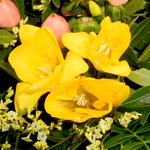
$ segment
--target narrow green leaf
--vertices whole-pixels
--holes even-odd
[[[122,143],[127,141],[133,138],[135,136],[131,134],[121,134],[116,136],[115,136],[110,139],[105,143],[104,148],[105,149],[107,149],[115,146]]]
[[[142,126],[135,131],[135,134],[138,134],[146,132],[150,130],[150,123],[145,124],[147,125]]]
[[[14,35],[10,33],[7,31],[1,29],[0,32],[0,44],[8,43],[12,41],[14,39]]]
[[[139,85],[143,86],[147,86],[150,85],[150,70],[143,68],[140,69],[135,71],[131,71],[131,72],[127,78]]]
[[[150,70],[150,61],[146,61],[144,62],[139,62],[139,67],[141,68],[145,68]]]
[[[129,15],[133,14],[142,8],[143,4],[144,4],[144,0],[132,0],[128,2],[125,6],[125,8],[127,12]]]
[[[118,6],[118,7],[123,15],[130,20],[131,20],[131,18],[127,12],[123,5],[122,5]]]
[[[129,143],[125,145],[124,146],[121,150],[135,150],[140,148],[145,144],[141,142],[132,142],[130,143]]]
[[[126,130],[123,128],[119,127],[115,124],[112,124],[111,129],[112,132],[121,133],[125,132]]]
[[[143,87],[135,91],[127,100],[122,103],[119,107],[122,109],[124,108],[126,110],[135,110],[133,111],[138,110],[138,111],[142,110],[145,110],[150,108],[150,86],[146,86],[144,87]]]
[[[17,76],[14,70],[9,63],[6,62],[1,60],[0,63],[0,68],[6,72],[13,77],[19,81],[21,80],[17,77]]]
[[[150,17],[146,19],[138,24],[131,32],[132,37],[130,45],[133,49],[135,47],[142,42],[145,38],[148,32],[150,32],[150,27],[149,29],[150,25]]]
[[[150,110],[144,110],[140,112],[142,115],[140,118],[140,124],[144,125],[146,123],[147,119],[150,114]]]
[[[121,57],[120,60],[125,60],[132,66],[137,66],[138,63],[138,59],[133,50],[130,46],[129,47],[124,53]]]
[[[52,131],[51,134],[56,137],[67,137],[68,136],[70,132],[67,130],[60,130],[62,131],[57,130],[56,131]]]
[[[140,56],[139,58],[139,62],[148,60],[150,57],[150,44],[149,44]]]

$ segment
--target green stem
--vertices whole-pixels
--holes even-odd
[[[132,134],[144,144],[147,150],[150,150],[148,146],[145,142],[145,141],[132,131],[130,129],[126,128],[125,129]]]

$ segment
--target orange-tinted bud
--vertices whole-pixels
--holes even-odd
[[[108,0],[109,3],[113,6],[118,6],[124,4],[128,2],[128,0]]]
[[[20,19],[20,15],[18,9],[14,3],[10,0],[0,0],[0,27],[5,28],[9,28],[13,27],[19,23]]]
[[[69,25],[67,21],[61,16],[54,13],[50,15],[43,23],[41,27],[48,27],[53,31],[55,35],[57,40],[60,47],[60,48],[64,48],[64,45],[62,43],[61,37],[63,33],[66,33],[71,32],[71,29],[69,29]]]

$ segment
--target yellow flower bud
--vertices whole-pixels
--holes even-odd
[[[93,16],[97,16],[102,14],[102,12],[101,8],[97,3],[93,1],[89,1],[89,9],[92,15]]]
[[[101,21],[100,26],[103,27],[103,26],[111,23],[111,20],[109,16],[106,17]]]

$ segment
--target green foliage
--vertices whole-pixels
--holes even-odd
[[[0,29],[0,44],[8,43],[12,41],[14,38],[13,34],[10,33],[10,32]]]
[[[150,122],[149,118],[150,112],[150,8],[150,3],[146,0],[131,0],[126,4],[116,7],[112,6],[105,0],[94,0],[100,7],[102,11],[102,15],[97,17],[94,16],[90,13],[88,0],[67,0],[63,1],[59,0],[51,0],[47,1],[35,0],[12,0],[17,6],[23,21],[27,16],[28,18],[27,24],[31,24],[40,27],[46,18],[52,13],[56,13],[63,16],[69,22],[72,32],[79,32],[83,31],[89,33],[92,31],[98,33],[100,29],[100,22],[105,16],[109,16],[113,22],[116,21],[121,21],[129,25],[131,32],[131,40],[130,45],[121,57],[120,60],[126,60],[129,64],[132,70],[131,74],[127,78],[127,79],[122,77],[122,81],[126,82],[130,87],[131,85],[133,91],[129,98],[107,115],[103,117],[103,119],[109,116],[114,120],[110,130],[97,139],[102,142],[99,145],[98,149],[119,150],[130,150],[139,149],[148,150],[150,146]],[[77,128],[75,130],[72,126],[73,122],[64,121],[67,125],[62,126],[63,130],[58,130],[57,125],[55,127],[47,136],[48,149],[72,150],[79,149],[85,149],[91,142],[85,135],[86,129],[97,129],[96,127],[102,118],[95,119],[91,119],[86,122],[77,124]],[[0,29],[0,69],[8,74],[15,78],[17,82],[13,86],[15,86],[19,80],[14,70],[10,65],[7,59],[9,54],[14,48],[20,44],[18,33],[17,36],[13,34],[12,29]],[[0,139],[0,147],[2,147],[2,143],[5,143],[5,139],[11,142],[13,149],[23,149],[24,146],[21,137],[27,136],[28,131],[11,131],[2,133]],[[124,114],[131,111],[137,111],[143,115],[138,120],[131,120],[127,127],[122,126],[117,119]],[[96,71],[91,62],[86,60],[89,67],[89,71],[82,75],[89,77],[100,78],[107,77],[116,79],[116,76]],[[12,42],[12,40],[18,40],[15,46],[9,45],[6,48],[4,44]],[[29,127],[31,124],[32,120],[23,114],[24,119],[30,122]],[[35,5],[44,7],[41,9],[33,9]],[[6,93],[0,94],[0,98],[3,99]],[[35,138],[36,134],[33,134],[33,142],[38,140]],[[34,149],[33,143],[29,146],[31,150]],[[49,119],[51,123],[54,118],[49,116],[48,121]],[[24,127],[28,122],[24,122]],[[18,24],[16,27],[21,28]],[[81,129],[83,129],[81,133]]]

